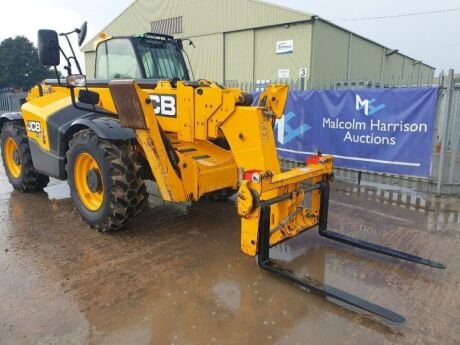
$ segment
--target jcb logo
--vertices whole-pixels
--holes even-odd
[[[168,95],[154,94],[149,96],[153,104],[155,115],[162,116],[172,117],[176,117],[177,114],[176,109],[176,95]]]
[[[38,133],[42,132],[41,131],[41,126],[40,122],[36,121],[28,121],[27,124],[27,131]]]

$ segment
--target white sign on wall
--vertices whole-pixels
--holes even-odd
[[[289,78],[290,74],[290,70],[288,69],[279,69],[278,72],[278,78]]]
[[[276,44],[276,54],[280,54],[291,53],[294,51],[294,45],[293,40],[286,40],[284,41],[278,41]]]
[[[306,68],[300,68],[299,71],[299,77],[302,78],[307,78],[308,76],[308,69]]]

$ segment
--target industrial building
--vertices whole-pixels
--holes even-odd
[[[296,79],[302,76],[309,80],[357,81],[374,79],[377,85],[382,85],[400,82],[407,84],[419,80],[425,83],[433,79],[434,68],[417,59],[403,55],[394,47],[386,47],[357,34],[353,33],[315,15],[257,0],[136,0],[123,12],[101,31],[109,35],[128,35],[149,32],[168,34],[182,38],[191,38],[195,47],[185,44],[185,48],[190,58],[195,78],[203,78],[229,84],[236,81],[255,82],[270,80]],[[95,37],[83,47],[88,78],[93,78],[95,71],[95,53],[94,45]]]

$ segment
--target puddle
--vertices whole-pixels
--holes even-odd
[[[408,320],[402,327],[382,322],[346,309],[259,269],[255,259],[240,253],[240,225],[234,203],[202,201],[192,206],[166,204],[152,197],[144,213],[123,231],[107,234],[93,231],[83,223],[75,212],[65,183],[54,182],[41,194],[22,194],[15,192],[7,185],[2,171],[0,175],[0,344],[263,344],[415,344],[454,344],[460,342],[460,265],[458,211],[458,200],[448,198],[439,200],[418,195],[399,199],[388,191],[383,194],[343,184],[335,184],[331,197],[330,226],[339,231],[442,261],[448,265],[447,271],[439,271],[360,251],[321,238],[313,230],[272,249],[273,257],[299,272],[377,303],[404,315]],[[448,213],[445,223],[439,219]]]

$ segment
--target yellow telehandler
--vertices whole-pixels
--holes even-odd
[[[183,51],[183,40],[153,33],[132,36],[112,37],[101,34],[95,45],[96,55],[95,80],[87,80],[76,58],[69,37],[76,32],[80,47],[86,36],[86,23],[80,28],[60,35],[68,42],[71,54],[67,56],[59,43],[59,35],[53,30],[40,30],[38,34],[39,57],[42,64],[56,68],[64,56],[67,79],[48,80],[32,89],[23,105],[21,113],[8,113],[0,117],[2,157],[8,179],[15,189],[26,193],[41,190],[49,183],[49,177],[68,181],[72,199],[83,220],[96,230],[107,231],[120,229],[138,215],[146,198],[145,179],[155,180],[164,200],[174,202],[197,201],[204,196],[221,199],[237,192],[237,211],[241,219],[241,249],[245,254],[258,257],[259,267],[288,279],[308,289],[395,322],[404,322],[404,317],[389,310],[285,268],[269,259],[270,247],[317,226],[322,236],[367,250],[438,268],[445,268],[443,264],[345,236],[327,229],[329,185],[333,171],[333,156],[320,154],[308,158],[306,167],[282,171],[274,139],[274,122],[282,117],[288,93],[287,85],[271,85],[259,96],[256,106],[252,95],[205,80],[191,80]],[[75,65],[79,73],[71,72]]]

